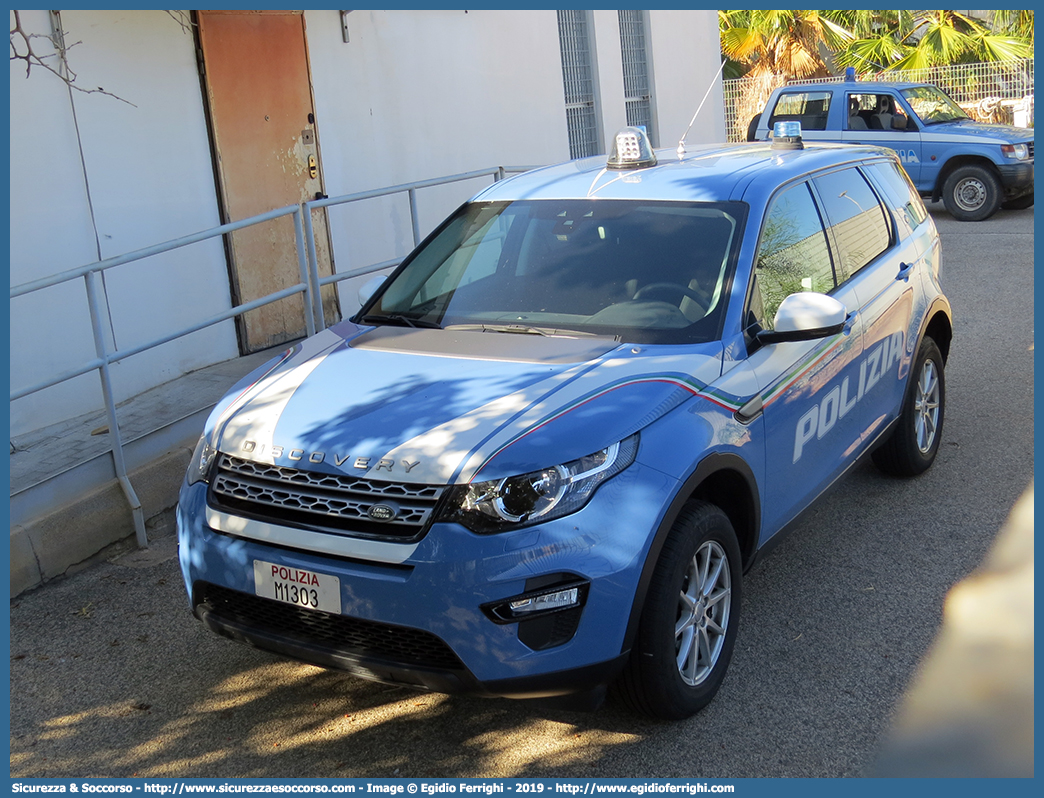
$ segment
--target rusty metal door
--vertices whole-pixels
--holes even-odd
[[[229,222],[315,198],[323,191],[303,13],[291,11],[198,11],[198,24],[205,83],[225,222]],[[292,217],[285,217],[229,234],[232,292],[238,303],[250,301],[301,282]],[[245,354],[305,336],[303,296],[293,296],[244,314],[239,323],[240,346]],[[325,208],[312,213],[320,275],[331,274],[332,262]],[[328,325],[339,319],[336,294],[331,285],[322,290],[324,314]]]

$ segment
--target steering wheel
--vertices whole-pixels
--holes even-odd
[[[661,282],[657,283],[652,283],[644,286],[635,293],[631,299],[638,300],[642,298],[644,294],[659,291],[672,291],[683,295],[695,302],[700,309],[705,312],[707,307],[706,299],[693,290],[684,285],[666,282]]]

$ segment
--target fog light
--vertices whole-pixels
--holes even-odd
[[[481,608],[488,618],[498,624],[510,624],[574,611],[578,612],[584,607],[591,583],[578,579],[574,575],[559,574],[551,584],[546,583],[546,576],[527,580],[526,592],[482,605]]]
[[[539,596],[529,597],[510,602],[509,607],[512,613],[523,614],[565,608],[579,604],[579,588],[573,588]]]

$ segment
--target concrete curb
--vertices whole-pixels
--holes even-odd
[[[113,481],[31,522],[11,527],[10,594],[12,598],[87,563],[108,547],[134,536],[134,528],[130,510],[118,482]],[[178,492],[195,443],[194,439],[128,474],[141,503],[146,521],[166,520],[163,516],[176,505]]]

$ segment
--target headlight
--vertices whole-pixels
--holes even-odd
[[[207,480],[214,460],[218,452],[206,441],[206,436],[202,436],[199,440],[192,455],[186,476],[187,484],[191,485],[201,481]]]
[[[1024,160],[1028,159],[1029,155],[1028,145],[1024,143],[1019,144],[1007,144],[1001,145],[1002,152],[1008,157],[1020,160]]]
[[[479,534],[498,532],[563,516],[581,509],[589,500],[600,484],[621,471],[633,462],[638,446],[637,434],[597,452],[570,462],[521,475],[453,487],[447,498],[447,504],[439,520],[457,522]]]

